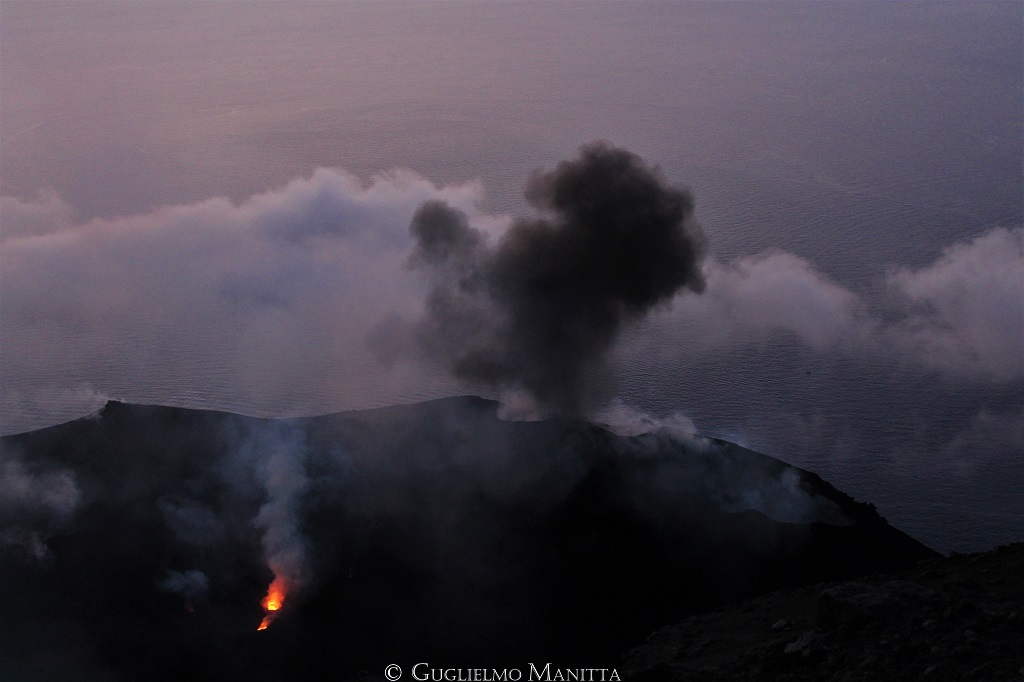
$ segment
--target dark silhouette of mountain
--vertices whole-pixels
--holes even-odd
[[[653,629],[692,614],[773,590],[908,566],[935,553],[887,524],[870,505],[856,502],[811,473],[723,441],[658,432],[625,438],[586,421],[562,418],[531,422],[502,421],[495,402],[468,397],[300,419],[270,420],[217,412],[111,403],[94,416],[1,440],[6,483],[18,489],[0,500],[0,583],[6,592],[0,617],[0,675],[1,679],[342,679],[366,671],[379,674],[387,664],[501,668],[551,661],[555,666],[609,667]],[[269,565],[287,566],[292,584],[282,609],[266,631],[258,632],[262,599],[273,576]]]

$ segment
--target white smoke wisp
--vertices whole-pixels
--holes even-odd
[[[934,263],[921,269],[895,268],[889,273],[888,284],[906,303],[910,314],[886,331],[885,336],[905,354],[942,373],[967,378],[994,381],[1008,381],[1024,377],[1024,229],[995,228],[969,241],[948,247]]]
[[[258,470],[262,477],[268,499],[260,509],[254,522],[263,532],[263,548],[269,566],[276,576],[284,576],[291,585],[300,585],[305,577],[305,541],[299,528],[298,508],[307,484],[303,455],[303,446],[292,433],[284,440],[273,443]]]
[[[549,411],[540,406],[529,392],[522,390],[511,389],[500,392],[500,404],[497,414],[500,419],[507,421],[538,421],[551,416]]]
[[[0,446],[0,548],[5,547],[36,561],[45,562],[52,556],[45,542],[48,535],[72,519],[81,502],[81,492],[71,471],[29,465],[11,448]]]
[[[777,522],[805,524],[819,522],[843,527],[852,523],[835,503],[818,496],[812,496],[801,487],[801,473],[796,468],[786,468],[776,475],[763,475],[757,478],[748,474],[743,484],[732,488],[723,486],[716,491],[716,497],[722,509],[729,512],[756,511]]]
[[[789,334],[814,351],[864,358],[873,362],[893,360],[933,371],[948,380],[1002,384],[1024,378],[1024,228],[993,228],[966,242],[947,247],[933,263],[919,269],[892,267],[885,282],[895,298],[896,308],[886,319],[872,310],[882,302],[866,300],[820,271],[810,262],[787,252],[771,251],[722,263],[711,259],[706,265],[707,290],[703,296],[677,296],[671,309],[655,319],[658,339],[671,338],[694,354],[714,352],[759,342],[773,334]],[[669,359],[673,346],[658,348],[635,338],[632,353]]]
[[[74,226],[75,211],[73,207],[64,202],[55,191],[47,189],[38,191],[35,197],[27,201],[11,196],[0,196],[0,215],[4,216],[0,229],[0,243],[14,238],[36,237],[68,230]]]
[[[805,345],[819,352],[856,352],[870,345],[877,324],[870,316],[867,304],[858,296],[816,269],[812,263],[795,255],[780,251],[769,251],[724,263],[711,258],[706,265],[707,291],[701,297],[677,297],[671,310],[662,314],[656,321],[660,327],[682,338],[697,354],[738,347],[780,332],[792,335]]]
[[[1024,450],[1024,405],[1014,408],[999,410],[984,408],[967,421],[957,433],[939,447],[925,451],[904,451],[893,453],[892,460],[899,474],[906,476],[908,472],[916,472],[922,469],[921,463],[927,462],[927,474],[917,474],[919,478],[924,475],[963,483],[973,478],[988,477],[998,478],[999,467],[1009,464],[1015,467],[1019,466]],[[1000,481],[998,485],[1005,486],[1005,482]]]
[[[275,611],[280,608],[286,595],[302,586],[308,578],[307,541],[301,529],[302,504],[309,485],[306,469],[308,453],[303,429],[288,421],[269,421],[246,430],[237,450],[242,466],[247,467],[262,492],[264,500],[253,520],[254,526],[261,531],[261,542],[266,563],[274,575],[273,588],[279,591]]]
[[[162,498],[157,500],[157,506],[164,518],[165,522],[178,539],[187,544],[198,547],[212,547],[223,540],[226,530],[223,524],[214,510],[208,506],[187,498]]]
[[[117,398],[105,392],[94,389],[88,380],[74,385],[59,385],[55,383],[21,386],[10,380],[8,385],[0,385],[0,429],[0,434],[7,435],[74,419],[87,414],[98,420],[106,403]]]
[[[636,440],[629,452],[633,456],[647,452],[665,453],[664,443],[670,443],[672,456],[661,464],[659,480],[682,482],[673,490],[689,490],[689,494],[702,494],[713,500],[722,511],[736,513],[754,510],[775,521],[790,523],[824,522],[833,525],[847,525],[851,522],[833,502],[807,492],[802,485],[802,475],[798,469],[784,465],[780,468],[766,467],[760,458],[753,459],[741,447],[699,435],[693,421],[684,415],[676,413],[663,417],[653,416],[620,400],[615,400],[594,414],[594,422],[621,436],[651,438],[655,440]],[[687,460],[685,477],[680,479],[676,459]]]
[[[265,484],[269,499],[260,509],[254,523],[264,531],[262,542],[268,564],[276,576],[284,576],[291,585],[297,585],[302,582],[305,572],[305,542],[299,531],[296,506],[306,486],[305,474],[300,464],[288,453],[274,453],[266,460],[263,471]]]
[[[620,436],[634,436],[646,433],[665,433],[674,437],[688,441],[697,439],[697,428],[690,418],[680,413],[674,413],[665,417],[655,417],[619,399],[616,399],[593,414],[592,420]]]
[[[203,571],[196,569],[191,569],[184,571],[169,570],[163,579],[157,582],[157,587],[163,591],[180,596],[185,602],[186,608],[190,610],[198,603],[206,599],[209,588],[209,579]]]
[[[443,201],[462,210],[483,233],[499,232],[505,218],[481,212],[482,189],[475,183],[441,188],[409,171],[395,171],[363,183],[341,170],[318,169],[310,176],[236,203],[224,198],[161,208],[146,214],[75,223],[73,209],[50,192],[29,200],[5,196],[0,204],[3,313],[0,324],[5,350],[0,356],[0,414],[5,414],[4,432],[13,433],[54,423],[67,416],[62,403],[82,404],[76,395],[57,402],[45,398],[83,385],[134,402],[175,404],[182,387],[210,399],[209,406],[280,415],[324,411],[325,395],[330,408],[345,409],[383,404],[404,388],[451,382],[437,371],[422,367],[386,368],[377,363],[366,337],[383,319],[399,314],[414,317],[421,301],[421,285],[404,264],[412,241],[407,229],[416,208],[429,199]],[[146,380],[139,382],[138,367],[147,367]],[[34,405],[53,404],[48,415]],[[336,386],[346,386],[347,404]]]

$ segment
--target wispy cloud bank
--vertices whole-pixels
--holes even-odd
[[[219,390],[233,390],[224,403],[237,402],[237,395],[285,412],[314,411],[325,394],[349,397],[319,409],[367,406],[393,400],[395,395],[424,396],[423,385],[451,381],[429,363],[397,370],[378,364],[382,323],[422,318],[433,279],[408,264],[418,244],[410,229],[419,208],[428,202],[451,207],[482,240],[499,243],[514,221],[481,211],[482,188],[474,183],[442,188],[411,172],[399,171],[363,183],[340,170],[323,170],[237,204],[222,198],[159,209],[148,214],[75,223],[73,209],[50,192],[31,200],[3,197],[0,279],[3,313],[3,412],[13,415],[31,392],[89,384],[95,391],[136,400],[174,401],[166,386],[196,386],[214,403]],[[997,228],[948,248],[932,264],[912,269],[894,263],[886,282],[888,300],[868,300],[793,253],[769,251],[725,262],[708,258],[702,268],[704,295],[678,295],[669,310],[655,311],[657,353],[688,357],[758,342],[773,334],[789,334],[816,352],[846,354],[919,365],[955,381],[1003,382],[1024,377],[1024,230]]]
[[[701,297],[678,297],[672,309],[656,323],[679,332],[699,348],[719,348],[758,342],[770,334],[789,333],[817,352],[831,352],[915,364],[935,371],[950,379],[1000,383],[1024,378],[1024,229],[994,228],[970,240],[947,247],[935,262],[919,269],[893,266],[884,284],[892,301],[870,301],[836,282],[806,260],[787,252],[771,251],[725,263],[710,261],[707,267],[707,293]]]
[[[472,184],[441,188],[408,171],[377,177],[365,185],[341,171],[318,170],[310,177],[236,204],[221,197],[190,205],[168,206],[148,214],[74,224],[71,209],[50,193],[29,201],[4,196],[2,208],[3,238],[0,269],[2,273],[4,413],[15,414],[28,393],[87,382],[97,391],[133,399],[169,400],[164,396],[116,390],[128,381],[138,388],[184,385],[231,386],[258,405],[297,380],[306,386],[308,395],[374,389],[400,379],[376,369],[364,337],[387,314],[416,314],[420,294],[416,277],[404,267],[409,242],[408,225],[416,208],[426,200],[440,200],[465,212],[482,229],[493,230],[503,219],[482,214],[477,208],[482,189]]]
[[[1024,229],[996,228],[970,241],[948,247],[934,264],[918,269],[896,268],[889,274],[889,286],[900,295],[907,308],[906,316],[887,330],[887,336],[907,355],[942,372],[958,375],[996,380],[1009,380],[1024,377]]]

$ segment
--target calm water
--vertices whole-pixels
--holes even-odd
[[[480,179],[489,212],[523,212],[522,183],[531,171],[572,155],[581,143],[603,137],[662,166],[670,180],[693,187],[712,255],[724,261],[774,248],[795,253],[868,301],[882,300],[884,275],[892,265],[923,267],[950,245],[997,227],[1023,223],[1024,9],[1020,3],[481,3],[475,4],[3,3],[1,24],[2,194],[30,198],[39,188],[54,188],[82,222],[225,196],[238,201],[325,166],[344,168],[362,178],[396,167],[412,168],[439,185]],[[857,498],[873,501],[893,523],[940,550],[970,550],[1024,538],[1024,381],[957,381],[902,363],[816,351],[783,334],[699,352],[687,349],[687,331],[652,323],[625,343],[618,392],[625,401],[659,414],[684,412],[702,429],[816,471]],[[15,321],[3,316],[0,396],[5,434],[75,417],[102,396],[267,414],[312,413],[414,400],[468,390],[434,376],[380,382],[366,353],[352,351],[338,367],[268,361],[261,381],[237,370],[238,345],[218,337],[201,341],[170,324],[155,336],[151,325],[109,339],[95,320],[54,326],[45,353]],[[316,349],[325,339],[297,329],[289,343]],[[85,354],[92,334],[109,349]],[[671,353],[629,352],[654,346],[673,349]]]

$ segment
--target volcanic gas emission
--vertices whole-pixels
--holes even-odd
[[[261,604],[266,613],[257,629],[259,631],[266,630],[273,621],[283,604],[287,591],[287,586],[286,582],[282,577],[278,576],[273,580],[268,588],[266,597],[262,600]]]

